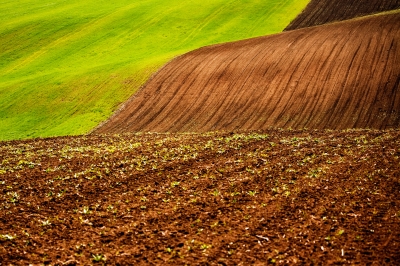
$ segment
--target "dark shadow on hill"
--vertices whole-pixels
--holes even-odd
[[[398,9],[400,9],[400,0],[328,0],[312,0],[307,6],[302,13],[297,16],[285,29],[285,31],[308,27],[325,24],[330,22],[346,20],[367,15]]]

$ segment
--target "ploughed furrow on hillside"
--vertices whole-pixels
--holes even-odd
[[[113,133],[147,131],[170,132],[200,132],[218,130],[261,130],[271,128],[304,128],[327,129],[370,128],[383,129],[400,127],[400,12],[392,12],[359,19],[292,31],[275,35],[201,48],[172,60],[150,79],[147,84],[122,107],[114,116],[94,130],[95,133]]]
[[[285,29],[285,31],[308,27],[325,24],[330,22],[346,20],[376,13],[398,9],[400,9],[400,0],[311,0],[311,1],[303,11],[303,12],[296,17]]]

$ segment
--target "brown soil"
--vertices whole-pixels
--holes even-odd
[[[400,9],[400,0],[312,0],[307,6],[304,11],[293,20],[285,30],[291,30],[324,24],[336,21],[341,21],[372,14],[391,10]]]
[[[399,45],[400,29],[400,11],[387,14],[287,32],[280,34],[203,48],[184,55],[172,61],[164,67],[108,121],[94,131],[98,133],[149,131],[162,132],[203,132],[213,130],[263,130],[271,127],[286,128],[342,129],[351,128],[398,128],[400,124],[400,49]]]
[[[279,264],[326,265],[331,264],[398,265],[400,258],[400,132],[396,130],[383,131],[363,130],[331,131],[289,131],[272,130],[264,132],[187,134],[156,134],[98,135],[6,142],[0,143],[0,265],[26,265],[30,264],[73,265],[105,264],[116,265],[251,265]]]

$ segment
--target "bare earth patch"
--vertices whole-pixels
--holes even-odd
[[[53,265],[102,264],[116,265],[137,264],[203,265],[296,264],[369,264],[376,263],[394,265],[400,261],[400,134],[398,130],[348,130],[344,131],[280,130],[268,130],[261,132],[210,133],[196,134],[148,134],[97,135],[5,142],[0,143],[0,265],[49,264]]]
[[[296,17],[286,28],[285,30],[291,30],[325,24],[332,22],[345,20],[381,12],[398,9],[400,8],[400,0],[359,0],[355,1],[341,0],[311,0],[303,12]]]
[[[265,130],[269,128],[320,129],[372,128],[377,129],[400,128],[400,63],[399,59],[400,11],[390,13],[383,14],[347,21],[291,31],[247,40],[201,48],[176,58],[167,64],[147,82],[145,86],[128,101],[107,121],[96,129],[96,133],[146,132],[193,132],[251,130]]]

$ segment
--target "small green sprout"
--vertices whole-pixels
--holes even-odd
[[[59,194],[58,192],[56,196],[59,198],[62,197],[65,192],[65,190],[60,190]]]
[[[105,261],[106,259],[106,257],[102,254],[93,254],[92,256],[92,260],[95,262]]]
[[[258,193],[255,191],[250,191],[247,193],[251,196],[254,196]]]
[[[19,200],[19,196],[17,192],[8,192],[7,195],[10,196],[9,202],[10,201],[12,203],[17,203]]]
[[[168,247],[164,250],[166,250],[166,252],[170,253],[174,250],[172,248]]]
[[[212,245],[209,245],[204,243],[204,245],[203,243],[200,247],[201,250],[205,250],[212,247]]]
[[[248,167],[247,166],[246,171],[252,174],[256,173],[255,172],[254,170]]]
[[[0,239],[3,240],[8,241],[6,240],[10,241],[14,240],[16,237],[17,236],[13,236],[8,234],[0,234]]]
[[[46,220],[44,221],[40,221],[42,226],[47,226],[51,225],[51,224],[50,220]]]
[[[92,213],[91,212],[89,207],[88,206],[84,206],[82,211],[80,213],[84,214],[85,215]]]
[[[218,196],[220,193],[217,189],[212,192],[210,193],[214,196]]]
[[[337,235],[341,236],[341,235],[346,231],[342,229],[338,231]]]
[[[174,187],[179,186],[180,182],[176,181],[172,181],[174,182],[171,182],[171,187]]]

